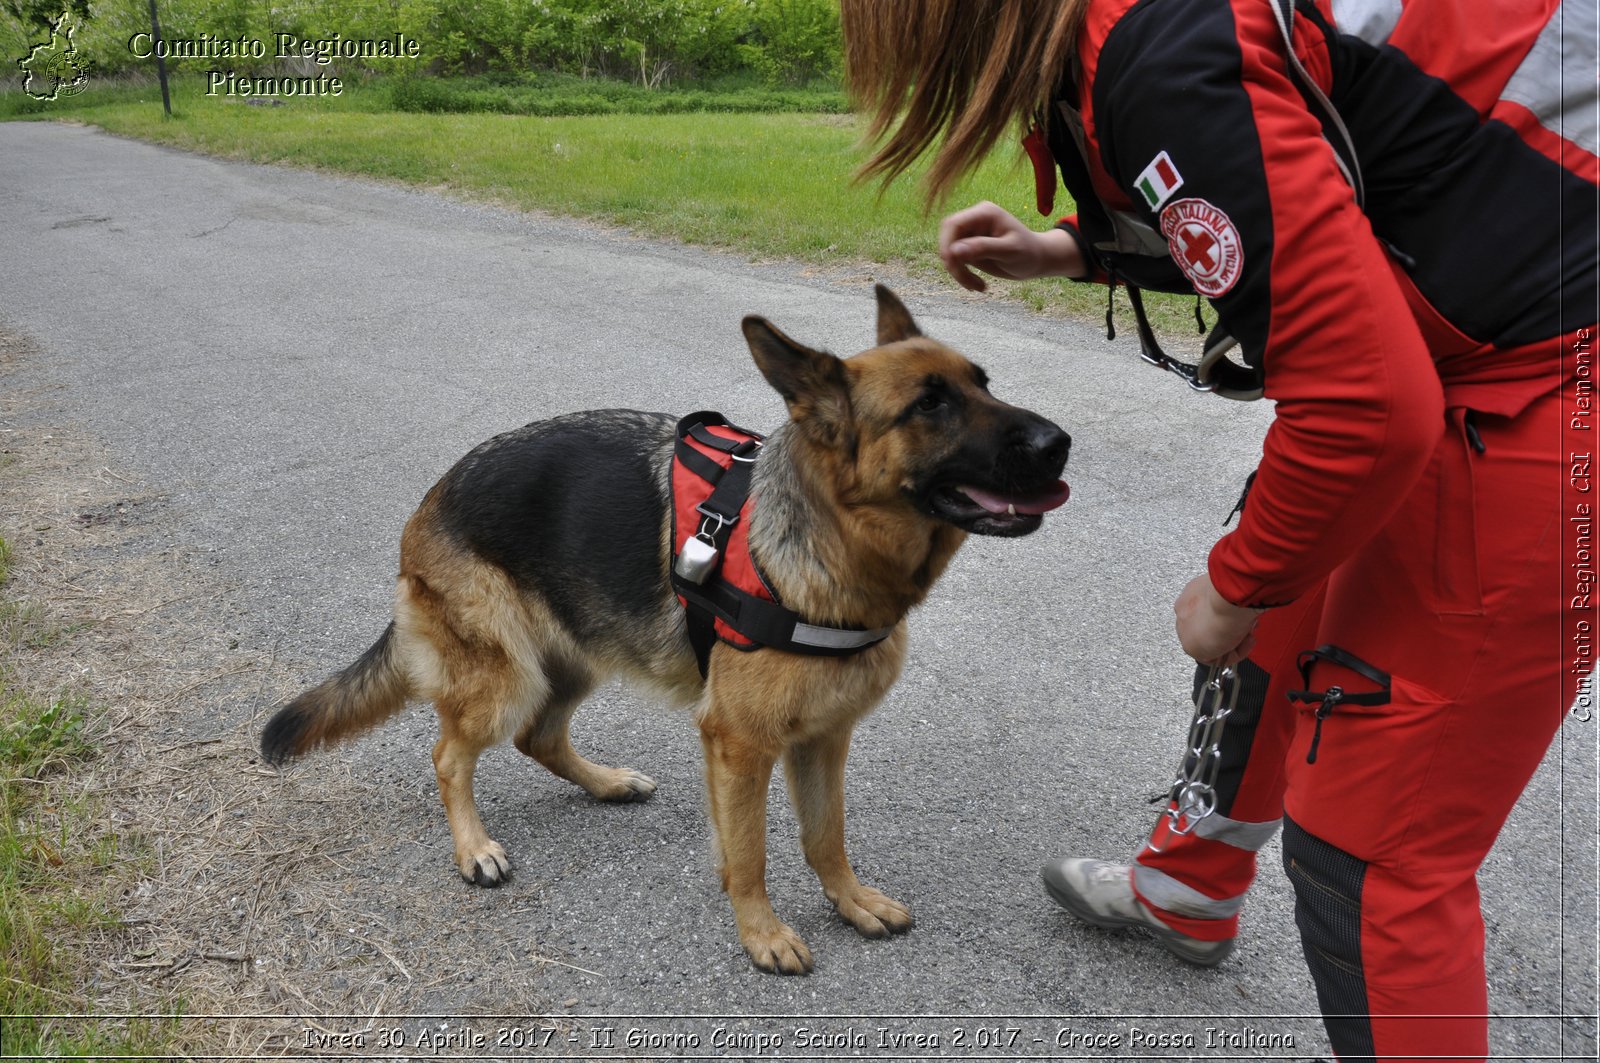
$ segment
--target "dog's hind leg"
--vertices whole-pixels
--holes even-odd
[[[875,889],[859,883],[844,848],[844,770],[851,733],[849,726],[836,731],[790,747],[785,754],[785,765],[791,797],[800,825],[802,845],[807,861],[818,876],[825,893],[841,916],[866,937],[883,937],[910,929],[914,919],[906,906]]]
[[[505,739],[519,726],[529,704],[543,696],[543,677],[523,664],[532,658],[527,623],[508,579],[501,571],[454,552],[448,541],[417,539],[427,529],[420,512],[407,527],[402,563],[404,568],[397,589],[395,624],[398,654],[418,696],[433,701],[440,723],[440,735],[432,756],[452,835],[456,865],[464,879],[476,885],[494,887],[510,877],[511,865],[503,847],[487,835],[475,804],[473,778],[480,753]]]
[[[433,761],[454,844],[456,863],[463,878],[477,886],[496,887],[511,877],[511,863],[503,847],[488,836],[476,806],[473,787],[475,768],[481,752],[501,739],[494,731],[491,721],[494,715],[474,711],[474,705],[442,699],[436,703],[440,722],[440,737],[433,750]]]
[[[595,685],[595,675],[584,664],[550,654],[543,661],[543,669],[548,685],[548,693],[514,740],[515,747],[560,777],[576,783],[599,800],[613,802],[644,801],[654,794],[657,785],[650,777],[634,769],[610,767],[593,762],[578,754],[571,744],[569,726],[574,711]]]

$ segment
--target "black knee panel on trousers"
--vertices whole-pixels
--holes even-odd
[[[1366,985],[1361,946],[1361,905],[1366,863],[1303,830],[1286,815],[1283,822],[1282,851],[1285,870],[1296,892],[1296,919],[1306,960],[1314,981],[1323,1016],[1355,1016],[1344,1018],[1324,1018],[1332,1046],[1343,1063],[1374,1057],[1374,1046]]]

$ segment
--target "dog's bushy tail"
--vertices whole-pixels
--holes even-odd
[[[395,624],[391,622],[377,641],[352,664],[283,707],[269,721],[261,737],[261,753],[270,764],[279,765],[323,745],[334,743],[369,729],[403,709],[410,693],[410,685],[396,655]]]

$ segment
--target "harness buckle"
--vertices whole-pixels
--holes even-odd
[[[712,541],[723,532],[724,528],[731,527],[740,519],[737,515],[731,516],[707,508],[706,503],[702,503],[696,506],[696,510],[705,517],[696,536]],[[708,525],[712,520],[716,521],[715,527],[708,529]]]

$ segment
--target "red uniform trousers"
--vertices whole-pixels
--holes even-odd
[[[1285,813],[1284,864],[1297,893],[1297,919],[1334,1049],[1342,1059],[1483,1058],[1487,1052],[1487,996],[1476,872],[1580,690],[1573,647],[1593,634],[1591,486],[1568,459],[1594,450],[1572,413],[1583,383],[1568,375],[1567,383],[1509,418],[1451,409],[1428,470],[1399,512],[1315,593],[1263,616],[1253,656],[1264,706],[1258,722],[1232,735],[1236,785],[1194,835],[1173,837],[1161,822],[1134,867],[1135,892],[1162,920],[1193,937],[1215,940],[1232,936],[1259,850]],[[1380,687],[1353,670],[1317,660],[1303,683],[1296,655],[1324,644],[1334,646],[1392,676],[1387,705],[1336,704],[1317,728],[1317,703],[1291,704],[1291,689],[1373,691]]]

